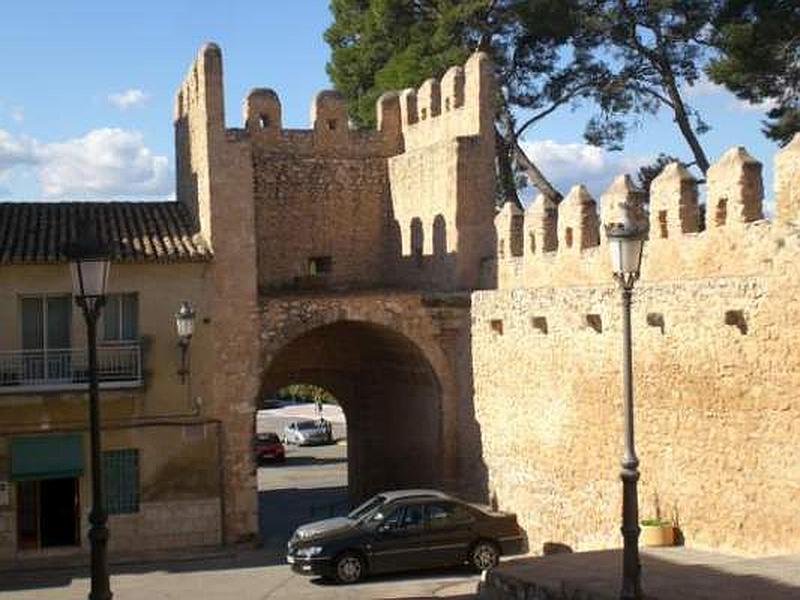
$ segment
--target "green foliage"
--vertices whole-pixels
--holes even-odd
[[[419,86],[428,77],[440,77],[450,66],[464,62],[477,41],[476,24],[485,12],[486,4],[485,0],[417,0],[333,0],[330,5],[334,20],[323,36],[333,52],[326,69],[336,88],[347,97],[351,120],[359,126],[375,126],[375,102],[383,92]]]
[[[659,527],[667,527],[672,526],[672,522],[666,519],[660,518],[649,518],[645,519],[642,519],[640,523],[642,526]]]
[[[712,80],[725,86],[740,98],[752,103],[772,102],[773,106],[768,112],[764,131],[767,136],[784,144],[800,129],[800,4],[795,0],[728,0],[716,20],[715,44],[721,51],[721,55],[711,61],[707,72]]]
[[[518,141],[525,131],[556,110],[589,103],[597,110],[585,125],[584,137],[589,143],[613,150],[622,150],[627,134],[662,108],[669,110],[694,159],[684,164],[697,166],[704,174],[710,164],[698,138],[710,127],[682,95],[682,91],[698,82],[704,71],[747,102],[773,101],[764,133],[785,143],[800,129],[800,4],[795,0],[331,0],[333,22],[324,35],[332,50],[328,71],[335,87],[347,97],[351,119],[359,126],[375,126],[375,103],[381,92],[419,86],[428,77],[439,77],[452,65],[461,64],[478,46],[492,55],[499,84],[497,131],[498,166],[501,202],[515,197],[520,171],[546,195],[556,200],[561,197],[523,152]],[[648,185],[653,174],[641,173]]]
[[[276,395],[281,399],[293,399],[301,401],[314,402],[319,401],[326,404],[338,404],[338,402],[332,394],[323,388],[310,384],[291,384],[280,389]]]

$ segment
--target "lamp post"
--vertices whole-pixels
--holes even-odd
[[[181,365],[178,373],[181,377],[181,382],[185,383],[186,377],[189,372],[187,365],[187,355],[190,342],[194,331],[195,317],[195,311],[188,301],[182,301],[179,309],[175,315],[176,326],[178,338],[178,344],[181,350]]]
[[[635,452],[632,364],[631,315],[631,302],[634,283],[639,278],[645,231],[635,226],[626,218],[623,222],[610,225],[607,229],[607,238],[610,251],[614,279],[619,283],[621,293],[623,334],[622,357],[623,408],[624,412],[624,450],[620,475],[623,485],[622,524],[621,529],[624,541],[623,562],[623,577],[620,598],[624,600],[638,600],[642,598],[641,581],[641,568],[638,548],[639,528],[637,484],[639,478],[638,459]]]
[[[107,247],[100,243],[94,233],[93,222],[80,229],[86,237],[68,248],[75,301],[82,311],[86,323],[88,355],[89,404],[92,484],[92,507],[89,519],[91,526],[89,533],[91,548],[91,579],[90,600],[111,600],[113,595],[110,589],[107,555],[108,530],[106,525],[107,517],[103,486],[98,379],[97,345],[96,338],[97,323],[106,299],[106,287],[110,266],[110,254]]]

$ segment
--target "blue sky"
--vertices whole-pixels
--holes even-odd
[[[216,41],[223,49],[228,125],[240,125],[240,102],[250,87],[264,86],[276,89],[282,99],[284,127],[307,127],[310,100],[316,91],[330,86],[324,68],[330,52],[321,37],[330,20],[327,0],[215,2],[200,0],[124,3],[83,0],[79,3],[47,1],[6,3],[0,25],[0,195],[2,199],[162,198],[173,195],[172,101],[175,92],[198,48],[206,41]],[[526,143],[542,168],[565,191],[571,184],[583,182],[597,196],[616,172],[630,171],[662,151],[689,158],[684,144],[666,112],[648,120],[629,137],[624,153],[610,153],[583,145],[581,131],[591,109],[558,112],[531,131]],[[776,147],[759,133],[764,111],[745,106],[727,93],[705,82],[687,94],[714,129],[701,139],[712,161],[731,145],[742,144],[765,165],[766,193],[771,196],[771,162]]]

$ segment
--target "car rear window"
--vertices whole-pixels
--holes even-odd
[[[257,440],[263,442],[272,443],[276,443],[280,441],[276,433],[266,433],[257,435]]]

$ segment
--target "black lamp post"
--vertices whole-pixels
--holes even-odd
[[[100,243],[94,232],[93,223],[87,223],[88,227],[81,227],[82,240],[70,246],[67,250],[70,263],[75,301],[82,311],[87,329],[90,426],[92,487],[92,508],[89,518],[91,525],[89,536],[91,547],[91,581],[90,600],[111,600],[113,595],[110,589],[107,553],[108,530],[106,525],[107,515],[104,496],[101,451],[97,348],[96,334],[98,320],[106,300],[106,287],[110,266],[110,254],[107,247]]]
[[[186,377],[189,372],[187,364],[187,355],[190,342],[194,331],[195,317],[195,312],[191,305],[188,301],[182,301],[179,309],[175,315],[176,326],[178,338],[178,344],[181,351],[181,365],[178,373],[181,377],[181,382],[185,383]]]
[[[619,284],[622,298],[623,349],[622,353],[623,365],[622,373],[624,421],[624,452],[621,464],[621,478],[623,485],[622,524],[621,529],[624,541],[623,564],[623,578],[620,598],[626,600],[638,600],[642,598],[641,581],[641,567],[638,548],[639,526],[637,484],[639,478],[638,459],[635,452],[632,364],[631,315],[631,302],[634,283],[639,278],[644,239],[646,231],[634,225],[626,218],[623,223],[612,224],[607,229],[607,238],[610,251],[613,275]]]

